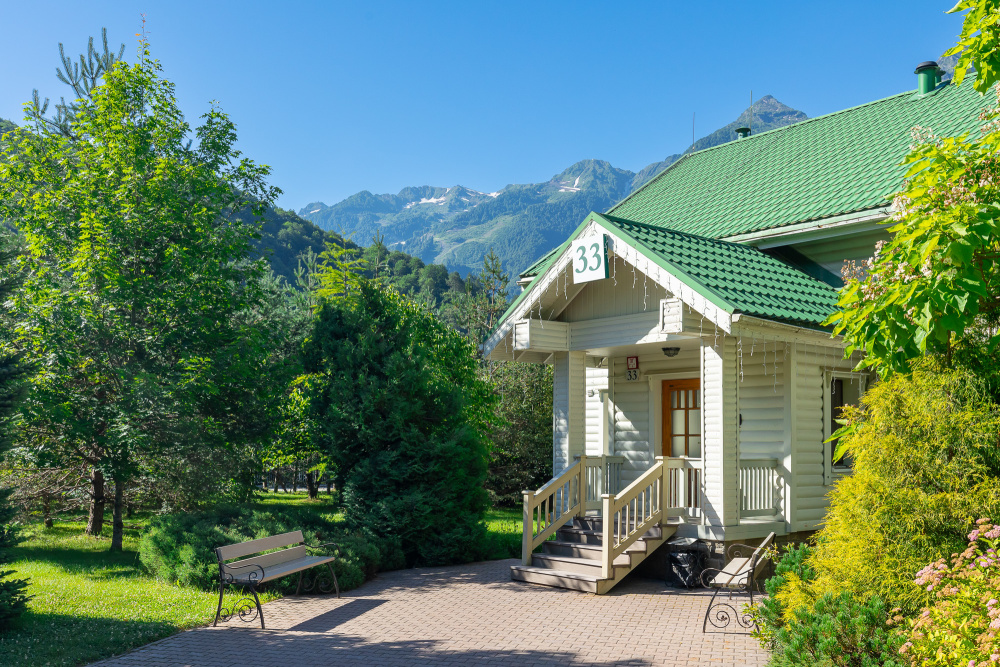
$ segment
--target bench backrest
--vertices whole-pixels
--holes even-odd
[[[283,550],[227,564],[230,567],[240,565],[256,564],[263,568],[272,565],[298,559],[306,555],[306,549],[303,545],[304,539],[301,531],[291,532],[231,545],[216,548],[216,554],[221,566],[227,561],[245,556],[283,547],[292,547]],[[245,573],[252,568],[244,568]]]
[[[771,532],[754,551],[751,556],[750,561],[753,571],[752,579],[756,580],[764,570],[768,562],[764,555],[764,551],[771,546],[775,537],[775,533]]]

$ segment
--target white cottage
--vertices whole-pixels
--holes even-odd
[[[606,213],[589,214],[567,241],[521,275],[522,291],[485,345],[488,358],[554,366],[553,480],[539,490],[525,492],[523,564],[512,568],[513,579],[605,593],[672,535],[725,543],[815,530],[823,520],[830,485],[850,468],[833,460],[830,436],[839,407],[858,401],[868,377],[852,370],[858,359],[843,360],[843,343],[821,324],[834,309],[844,261],[870,258],[877,242],[888,237],[890,207],[885,197],[900,187],[913,126],[929,127],[943,137],[975,129],[985,100],[969,87],[942,82],[935,63],[924,63],[917,69],[919,89],[757,135],[687,155]]]

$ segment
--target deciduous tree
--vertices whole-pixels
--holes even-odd
[[[68,134],[28,114],[29,126],[9,134],[0,161],[0,216],[14,222],[27,238],[26,284],[13,301],[21,319],[16,344],[39,366],[23,416],[27,431],[68,459],[87,462],[115,484],[112,549],[121,550],[124,486],[138,474],[141,462],[184,450],[221,451],[233,446],[232,433],[241,433],[241,412],[256,393],[266,355],[261,333],[248,316],[263,303],[263,262],[251,261],[255,222],[235,215],[249,205],[257,211],[278,192],[264,182],[270,170],[239,155],[234,123],[214,105],[193,134],[176,103],[173,84],[161,77],[161,65],[149,56],[148,43],[141,41],[137,63],[115,62],[88,99],[79,100]]]

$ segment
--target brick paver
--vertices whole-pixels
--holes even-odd
[[[600,596],[510,581],[508,567],[519,561],[507,560],[439,568],[420,568],[386,573],[341,597],[288,597],[263,606],[268,630],[234,620],[220,628],[201,628],[184,632],[98,664],[102,667],[197,665],[207,667],[350,665],[604,665],[695,665],[744,666],[764,665],[767,656],[749,635],[714,631],[702,635],[701,622],[708,599],[705,592],[679,592],[652,580],[629,577],[608,595]]]

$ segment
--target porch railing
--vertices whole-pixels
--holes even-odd
[[[573,464],[537,491],[523,491],[523,523],[522,560],[525,565],[530,564],[530,554],[561,527],[577,516],[582,515],[588,510],[600,509],[602,494],[610,492],[617,492],[621,483],[621,471],[625,458],[620,456],[576,456]]]
[[[670,519],[688,522],[701,521],[701,491],[703,471],[690,460],[656,456],[655,464],[624,489],[619,490],[625,458],[620,456],[582,456],[575,459],[573,464],[539,490],[523,492],[523,523],[522,562],[529,566],[532,552],[574,517],[583,515],[589,510],[600,510],[603,518],[602,567],[606,578],[611,576],[614,560],[651,528]]]
[[[667,495],[667,516],[687,522],[699,522],[702,518],[702,496],[703,470],[695,464],[692,460],[679,458],[665,458],[665,465],[668,478]]]
[[[651,528],[662,522],[664,517],[665,495],[668,491],[669,482],[663,457],[657,457],[654,465],[618,494],[603,494],[602,499],[603,532],[602,545],[602,578],[607,579],[613,577],[613,564],[615,559],[624,552]]]
[[[777,459],[758,459],[754,460],[741,460],[739,470],[740,506],[740,517],[774,516],[781,513],[781,478]]]

